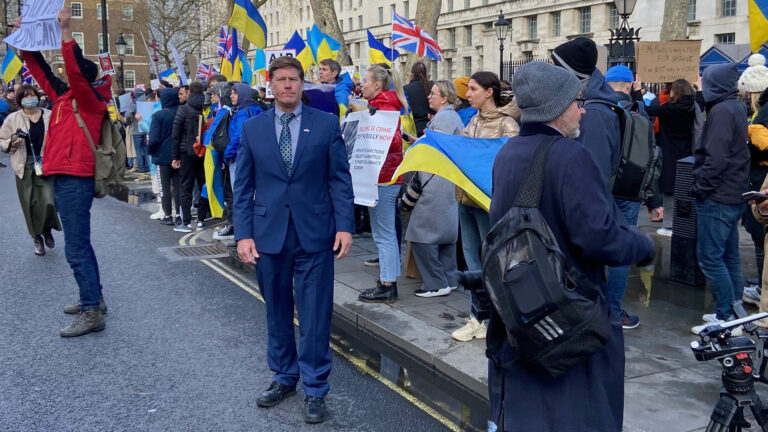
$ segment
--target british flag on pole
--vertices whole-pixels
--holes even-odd
[[[22,84],[28,84],[32,85],[34,82],[34,80],[30,71],[26,66],[26,65],[25,61],[22,66],[21,72],[20,72],[22,76]]]
[[[224,26],[221,26],[220,31],[218,42],[218,56],[222,58],[227,57],[228,50],[231,45],[231,35],[229,34]]]
[[[423,30],[413,23],[394,12],[393,11],[392,26],[392,48],[398,48],[431,58],[437,61],[442,61],[442,50],[434,39]]]
[[[203,63],[199,63],[196,73],[196,79],[207,81],[212,76],[219,73],[213,66]]]

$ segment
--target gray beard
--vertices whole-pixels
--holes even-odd
[[[576,129],[570,132],[567,136],[567,138],[574,139],[578,139],[580,135],[580,128],[576,128]]]

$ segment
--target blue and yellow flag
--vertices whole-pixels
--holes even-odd
[[[759,51],[762,44],[768,41],[768,0],[748,0],[748,10],[750,33],[750,42],[751,52],[756,53]]]
[[[305,71],[314,63],[314,59],[311,50],[305,43],[298,32],[296,30],[288,42],[284,47],[284,49],[290,49],[295,50],[295,58],[300,61]]]
[[[215,117],[203,137],[203,144],[206,148],[204,159],[204,170],[206,182],[205,187],[211,213],[214,218],[222,217],[224,205],[224,192],[222,174],[222,169],[223,155],[219,152],[215,150],[211,142],[213,134],[219,124],[226,116],[229,112],[229,108],[225,106],[218,110]]]
[[[225,56],[222,61],[221,69],[221,73],[226,77],[228,81],[241,81],[241,73],[242,67],[239,54],[241,50],[238,45],[238,38],[237,31],[234,27],[230,32],[231,38],[231,43],[228,42]]]
[[[6,52],[1,66],[0,67],[0,74],[2,77],[3,81],[8,82],[14,80],[19,73],[22,67],[22,62],[13,50],[6,43]]]
[[[399,56],[398,51],[392,48],[388,48],[381,42],[377,40],[369,30],[367,30],[369,50],[369,60],[371,64],[380,63],[385,63],[391,66],[393,61]]]
[[[248,61],[244,51],[241,49],[240,51],[239,62],[241,66],[242,74],[241,80],[249,85],[253,85],[253,71]]]
[[[341,47],[340,43],[323,32],[313,23],[313,24],[307,35],[307,43],[311,50],[316,63],[319,64],[322,60],[329,59],[335,60]]]
[[[257,47],[262,49],[266,47],[267,31],[267,27],[263,19],[256,8],[250,0],[235,0],[234,5],[233,12],[229,22],[230,26],[241,31],[248,40]]]
[[[253,71],[256,73],[260,73],[262,76],[266,76],[266,60],[264,51],[258,48],[255,50]]]
[[[407,151],[402,162],[394,174],[392,178],[396,179],[404,173],[415,171],[423,171],[438,175],[450,181],[465,191],[475,201],[488,212],[492,186],[492,171],[494,159],[501,148],[509,139],[509,137],[490,139],[469,138],[457,135],[449,135],[427,129],[424,135],[412,145]]]
[[[179,78],[175,71],[172,67],[169,67],[169,68],[159,73],[158,79],[163,80],[167,80],[169,79],[177,81],[175,82],[180,82]]]

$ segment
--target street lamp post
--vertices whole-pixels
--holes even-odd
[[[108,43],[108,32],[107,13],[107,9],[106,0],[101,0],[101,7],[102,29],[102,52],[109,52]]]
[[[119,94],[122,94],[125,88],[124,77],[124,60],[126,52],[127,44],[124,39],[122,31],[121,32],[116,43],[117,51],[119,59],[119,69],[118,86]]]
[[[640,40],[639,34],[640,28],[636,29],[629,27],[628,20],[638,0],[614,0],[617,12],[621,19],[619,28],[610,30],[611,35],[609,39],[608,67],[619,65],[627,65],[631,70],[635,71],[635,65],[636,61],[635,54],[635,42]]]
[[[495,29],[497,38],[499,42],[500,60],[499,79],[502,80],[504,79],[503,73],[504,67],[503,55],[504,49],[504,42],[507,37],[510,27],[509,21],[505,19],[503,14],[500,9],[500,14],[497,21],[495,23]]]

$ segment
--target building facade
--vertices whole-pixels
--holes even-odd
[[[609,29],[619,27],[620,21],[613,1],[603,0],[442,0],[441,12],[438,22],[436,39],[443,50],[444,62],[430,62],[432,78],[449,79],[483,69],[497,71],[500,57],[499,46],[494,27],[500,11],[511,24],[510,32],[504,44],[504,61],[522,61],[547,57],[557,45],[579,36],[591,37],[599,44],[607,45],[610,34]],[[413,21],[418,0],[334,0],[336,14],[354,65],[365,66],[369,64],[366,30],[370,30],[378,40],[390,47],[391,37],[391,10]],[[748,43],[749,37],[747,10],[747,0],[689,0],[687,29],[688,39],[702,39],[702,53],[716,43]],[[268,48],[282,48],[296,29],[304,37],[314,22],[312,11],[308,0],[269,0],[260,10],[268,28]],[[658,41],[664,12],[664,0],[639,0],[628,22],[633,28],[641,28],[641,40]],[[406,59],[404,55],[395,62],[402,73]]]

